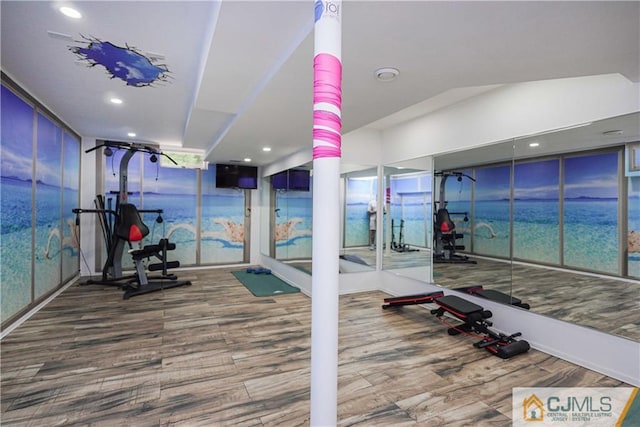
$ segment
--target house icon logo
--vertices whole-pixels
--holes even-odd
[[[544,406],[542,401],[534,394],[524,399],[523,404],[523,419],[526,421],[544,421]]]

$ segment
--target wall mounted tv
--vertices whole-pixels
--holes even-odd
[[[217,164],[216,167],[216,187],[219,188],[257,189],[257,185],[258,181],[257,176],[257,167],[241,165]]]
[[[286,170],[271,176],[271,185],[274,190],[305,191],[310,191],[310,171],[302,169],[289,169],[291,170]]]
[[[288,190],[288,170],[283,171],[271,176],[271,183],[272,189],[277,190]]]
[[[310,171],[302,169],[289,169],[288,189],[292,191],[310,191]]]

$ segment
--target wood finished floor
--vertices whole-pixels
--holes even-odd
[[[303,426],[309,425],[310,338],[311,300],[302,293],[258,298],[248,292],[227,269],[180,271],[180,279],[191,279],[194,285],[138,296],[123,302],[120,291],[109,286],[72,286],[1,341],[1,425],[8,426]],[[620,386],[620,382],[534,350],[509,360],[502,360],[472,347],[472,338],[447,336],[445,327],[426,310],[415,305],[398,310],[381,310],[384,293],[374,292],[340,296],[338,419],[340,426],[510,426],[512,387]]]
[[[434,264],[434,282],[440,286],[451,288],[474,285],[481,285],[486,289],[492,289],[507,293],[513,291],[513,295],[530,305],[533,312],[623,337],[640,342],[640,281],[623,280],[598,276],[592,276],[523,264],[500,262],[482,258],[473,258],[478,264]],[[428,264],[430,255],[428,249],[415,252],[392,252],[383,259],[384,267],[401,271],[402,268]],[[364,248],[353,248],[348,251],[358,256],[375,267],[375,252]]]

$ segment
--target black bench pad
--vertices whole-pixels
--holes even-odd
[[[484,311],[483,307],[459,297],[454,295],[446,295],[436,300],[436,303],[442,307],[451,310],[452,312],[467,316],[474,313],[480,313]]]

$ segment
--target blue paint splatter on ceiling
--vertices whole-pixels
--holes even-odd
[[[69,49],[76,54],[82,60],[87,62],[90,67],[100,65],[104,67],[112,78],[118,78],[126,82],[128,86],[140,87],[149,86],[158,81],[167,81],[169,76],[169,71],[166,65],[155,65],[153,60],[147,57],[135,49],[129,46],[121,47],[109,42],[96,39],[87,39],[86,46],[73,46]]]

